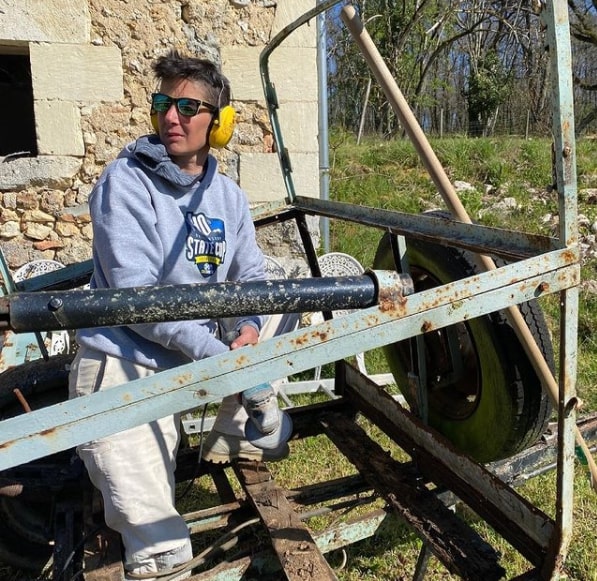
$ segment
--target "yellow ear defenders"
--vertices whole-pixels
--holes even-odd
[[[228,105],[221,108],[214,116],[209,136],[209,146],[215,148],[224,148],[229,142],[233,135],[235,124],[236,111],[232,106]],[[152,109],[150,112],[151,123],[155,133],[159,133],[158,120],[157,112]]]
[[[236,111],[232,106],[228,105],[219,109],[219,110],[213,121],[209,136],[209,143],[212,148],[224,148],[229,142],[233,135],[235,125]]]
[[[151,124],[153,129],[156,134],[159,134],[158,115],[156,111],[152,108],[151,107],[150,114],[150,118]]]

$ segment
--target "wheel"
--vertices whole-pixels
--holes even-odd
[[[41,571],[52,557],[54,540],[52,518],[57,489],[50,486],[42,492],[23,492],[22,496],[0,495],[0,561],[10,566],[25,570]],[[33,411],[34,410],[66,400],[68,396],[68,377],[69,367],[74,354],[53,356],[47,361],[39,359],[11,368],[0,375],[0,421],[24,413],[23,407],[13,392],[18,388]],[[24,478],[31,478],[37,469],[47,475],[48,471],[52,474],[59,474],[62,469],[68,469],[71,454],[67,452],[47,457],[25,466]],[[18,479],[20,467],[0,473],[0,489],[10,488],[10,482]]]
[[[551,413],[550,401],[512,328],[501,311],[423,334],[427,380],[424,388],[427,396],[429,425],[451,440],[458,448],[483,463],[508,457],[528,447],[542,434]],[[416,293],[473,275],[477,270],[470,252],[410,238],[406,244],[408,261]],[[416,352],[416,338],[384,346],[385,356],[399,388],[410,406],[416,408],[416,390],[409,389],[409,377],[419,376]],[[543,314],[535,300],[518,307],[552,370],[554,366],[553,348]],[[390,238],[387,234],[380,242],[374,261],[374,268],[392,270],[395,266]],[[496,261],[498,267],[505,263]]]
[[[20,415],[24,410],[14,392],[14,388],[18,388],[32,409],[39,409],[68,399],[68,377],[70,366],[74,357],[73,353],[52,356],[46,361],[42,359],[33,360],[11,368],[0,374],[0,420]]]

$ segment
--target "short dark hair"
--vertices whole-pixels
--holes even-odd
[[[156,77],[159,81],[182,79],[188,79],[204,85],[208,92],[207,98],[210,103],[220,108],[230,104],[231,94],[229,81],[215,64],[208,60],[181,55],[177,50],[172,50],[166,54],[157,58],[152,67]]]

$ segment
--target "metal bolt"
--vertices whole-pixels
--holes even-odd
[[[48,306],[51,311],[56,311],[62,308],[63,306],[63,300],[59,298],[55,297],[49,301]]]

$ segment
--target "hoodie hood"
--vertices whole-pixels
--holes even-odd
[[[118,158],[133,158],[148,171],[156,175],[177,186],[188,187],[199,181],[203,182],[208,177],[207,184],[211,181],[212,173],[216,166],[214,158],[209,154],[206,163],[206,167],[203,173],[199,175],[191,175],[184,172],[172,161],[165,147],[157,135],[146,135],[127,145],[120,154]]]

